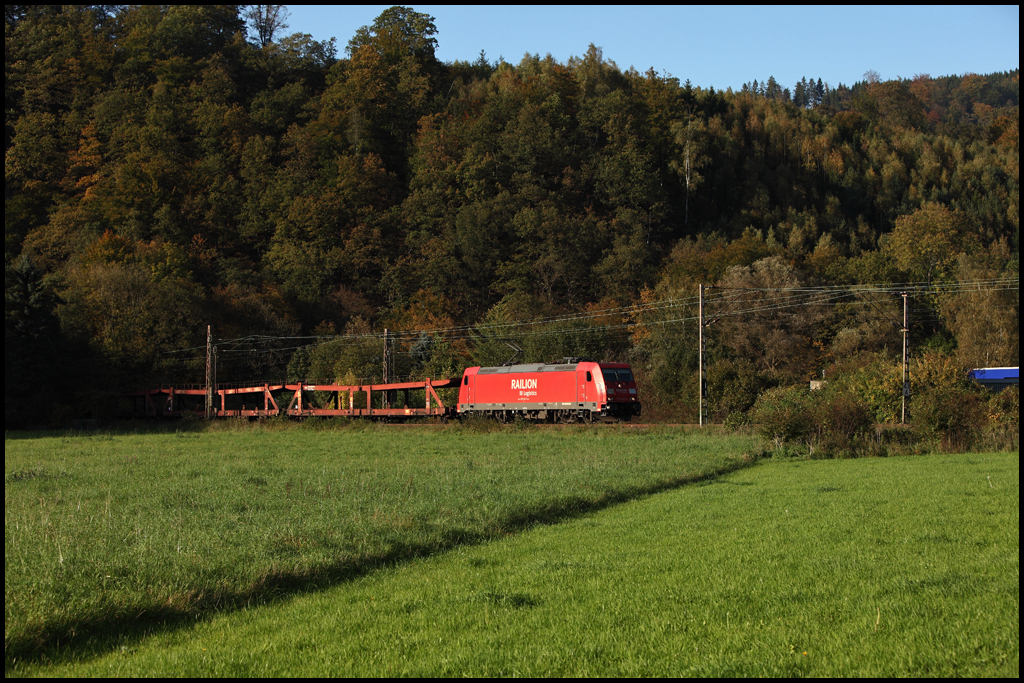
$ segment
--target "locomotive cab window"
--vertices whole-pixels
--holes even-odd
[[[465,376],[464,379],[463,383],[464,385],[468,385],[468,376]]]
[[[586,373],[586,380],[587,382],[591,382],[593,381],[592,374],[589,370]]]
[[[621,368],[619,369],[603,369],[603,375],[606,382],[630,382],[634,381],[632,374],[630,369]]]

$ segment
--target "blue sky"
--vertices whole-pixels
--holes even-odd
[[[806,7],[526,6],[473,6],[411,5],[416,11],[433,15],[438,31],[438,59],[475,61],[482,48],[491,62],[501,57],[516,64],[525,53],[550,54],[559,61],[583,54],[591,42],[603,49],[603,55],[623,69],[654,70],[703,87],[738,88],[745,82],[774,75],[781,85],[790,87],[803,76],[820,78],[834,86],[859,81],[867,70],[875,70],[885,79],[925,73],[935,76],[1012,70],[1019,67],[1019,6]],[[340,53],[359,27],[370,24],[388,5],[290,5],[289,32],[310,33],[317,41],[336,37]]]

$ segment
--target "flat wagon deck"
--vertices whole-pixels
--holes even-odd
[[[454,409],[445,405],[435,390],[459,386],[461,378],[375,384],[345,385],[333,383],[256,383],[237,385],[219,385],[212,390],[213,408],[207,416],[206,398],[210,390],[202,385],[168,385],[127,393],[123,395],[132,401],[132,415],[143,417],[181,417],[185,415],[216,417],[267,417],[281,415],[295,417],[351,417],[389,419],[400,419],[418,417],[434,417],[445,418],[454,413]],[[412,407],[410,398],[413,391],[424,391],[423,406]],[[313,400],[312,392],[321,393],[320,400]]]

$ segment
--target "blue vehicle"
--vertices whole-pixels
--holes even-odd
[[[1019,386],[1019,367],[996,367],[992,368],[984,368],[974,369],[969,372],[969,376],[977,381],[979,384],[993,392],[998,392],[1010,386]]]

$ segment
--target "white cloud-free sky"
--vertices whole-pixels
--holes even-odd
[[[802,77],[820,78],[834,86],[860,81],[867,70],[875,70],[885,79],[928,73],[933,76],[1013,70],[1019,67],[1019,6],[806,7],[576,6],[472,6],[412,5],[413,10],[434,16],[439,46],[437,57],[443,61],[474,61],[483,49],[489,61],[519,62],[525,53],[550,54],[559,61],[584,54],[590,42],[603,49],[603,55],[623,69],[654,70],[703,87],[738,89],[745,82],[774,76],[781,85],[790,87]],[[340,56],[358,27],[371,24],[387,5],[290,5],[289,32],[310,33],[317,41],[336,37]]]

